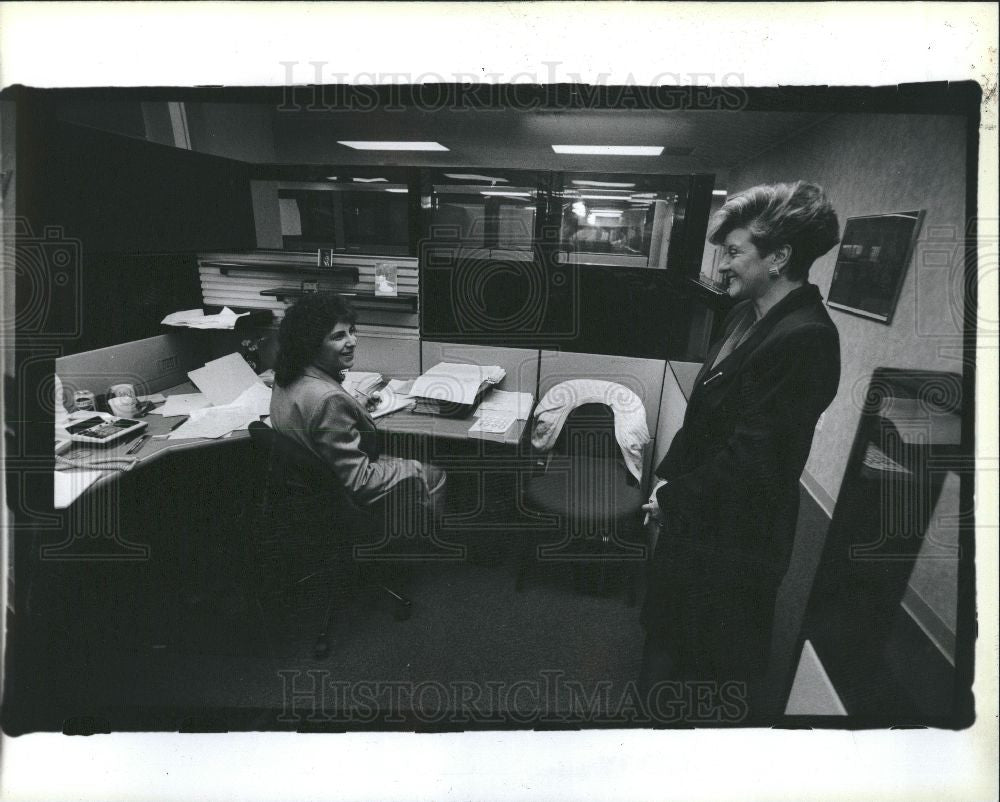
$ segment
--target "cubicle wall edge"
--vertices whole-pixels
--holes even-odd
[[[62,381],[69,400],[74,390],[90,390],[98,395],[105,393],[111,384],[124,382],[134,384],[142,394],[154,393],[188,381],[187,372],[201,366],[211,357],[213,332],[178,330],[144,339],[56,358],[55,371]]]

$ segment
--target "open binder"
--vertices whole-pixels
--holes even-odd
[[[415,413],[461,418],[470,416],[476,409],[484,394],[491,388],[503,380],[506,374],[504,369],[498,366],[483,366],[460,363],[446,363],[442,362],[429,369],[414,382],[411,394],[416,397]]]

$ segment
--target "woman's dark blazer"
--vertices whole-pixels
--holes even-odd
[[[776,591],[789,563],[798,514],[799,480],[809,453],[817,419],[836,395],[840,372],[839,335],[814,284],[792,290],[757,322],[746,340],[715,367],[711,367],[723,343],[751,302],[738,303],[726,320],[722,336],[711,349],[689,399],[683,424],[655,473],[669,482],[656,495],[664,516],[664,526],[651,565],[651,581],[642,617],[646,627],[664,635],[676,653],[704,675],[759,672],[767,653]]]

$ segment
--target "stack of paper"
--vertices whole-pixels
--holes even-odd
[[[504,369],[498,366],[482,366],[469,364],[441,362],[429,369],[415,381],[411,393],[417,396],[453,404],[472,405],[480,393],[488,387],[499,383],[506,375]]]
[[[245,428],[251,422],[269,413],[271,389],[262,383],[238,352],[209,362],[204,367],[188,372],[192,382],[203,392],[168,396],[165,404],[156,411],[166,416],[189,414],[189,419],[168,435],[168,439],[215,438],[224,436],[235,430]]]
[[[243,357],[236,352],[208,362],[203,367],[189,372],[188,375],[191,380],[205,395],[214,406],[221,406],[231,403],[245,391],[256,384],[263,384]]]
[[[235,328],[236,320],[251,313],[247,312],[238,314],[227,307],[223,307],[222,311],[214,315],[205,315],[203,309],[197,309],[171,313],[162,320],[161,324],[165,325],[203,329],[218,329],[231,330]]]
[[[488,413],[512,414],[519,420],[528,420],[533,402],[533,397],[531,393],[505,391],[494,389],[482,399],[475,413],[476,417]]]

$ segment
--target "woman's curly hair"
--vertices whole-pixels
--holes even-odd
[[[338,294],[330,292],[306,294],[286,310],[278,331],[278,351],[275,367],[275,383],[282,387],[286,387],[302,375],[304,369],[312,362],[323,340],[338,323],[356,323],[356,313],[352,306]]]
[[[793,184],[781,183],[755,186],[730,198],[711,220],[709,242],[720,246],[731,231],[742,228],[748,229],[753,243],[761,254],[766,256],[785,244],[791,247],[791,255],[786,270],[787,277],[794,280],[805,279],[814,260],[826,253],[840,241],[839,222],[835,211],[820,185],[799,181]]]

